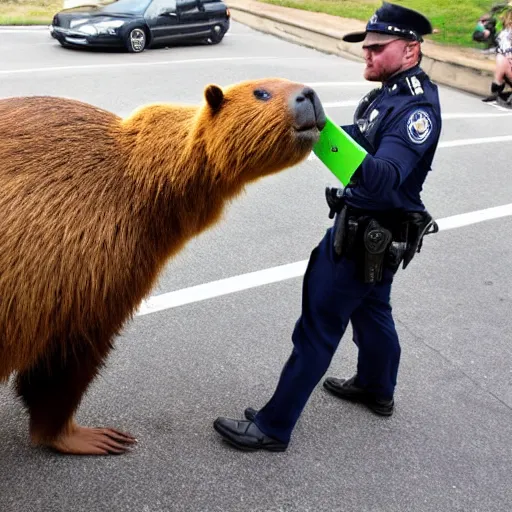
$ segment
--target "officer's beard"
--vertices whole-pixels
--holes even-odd
[[[419,51],[416,55],[412,54],[407,55],[408,52],[412,50],[409,44],[404,47],[404,57],[395,69],[391,69],[381,70],[380,73],[376,73],[372,65],[368,65],[364,73],[365,80],[385,83],[403,72],[415,67],[420,63],[422,55],[421,51],[421,47],[419,47]]]

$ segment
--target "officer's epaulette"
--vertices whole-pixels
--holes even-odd
[[[410,76],[406,76],[402,78],[395,84],[390,88],[391,92],[396,92],[404,95],[415,96],[424,95],[424,90],[422,84],[422,73]]]

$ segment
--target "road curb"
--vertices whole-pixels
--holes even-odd
[[[343,42],[341,31],[325,29],[317,26],[308,26],[271,13],[260,12],[256,14],[251,10],[240,5],[230,4],[232,19],[259,31],[277,36],[285,40],[324,52],[350,58],[354,60],[362,61],[363,57],[361,46]],[[431,41],[426,41],[423,46],[423,54],[422,67],[434,82],[484,97],[488,95],[493,77],[494,61],[482,61],[481,65],[477,65],[462,56],[449,59],[442,59],[435,56],[434,45]]]

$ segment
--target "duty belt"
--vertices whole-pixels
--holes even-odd
[[[438,231],[438,225],[427,211],[419,212],[397,211],[381,212],[367,211],[353,208],[345,204],[337,212],[334,227],[334,251],[339,256],[345,256],[356,260],[361,271],[361,276],[366,284],[378,282],[382,279],[382,272],[384,267],[390,268],[394,273],[399,267],[401,263],[404,270],[416,254],[420,252],[424,236]]]

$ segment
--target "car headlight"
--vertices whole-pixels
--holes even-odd
[[[75,27],[78,32],[86,33],[84,34],[91,35],[96,35],[98,32],[95,26],[89,24],[87,25],[83,25],[79,27]]]
[[[96,23],[94,26],[97,30],[99,34],[110,34],[114,35],[116,33],[116,29],[123,25],[125,21],[119,20],[113,20],[111,21],[107,21]]]
[[[88,18],[81,18],[79,19],[71,20],[70,23],[70,29],[72,29],[78,25],[83,24],[85,24],[91,20]]]

